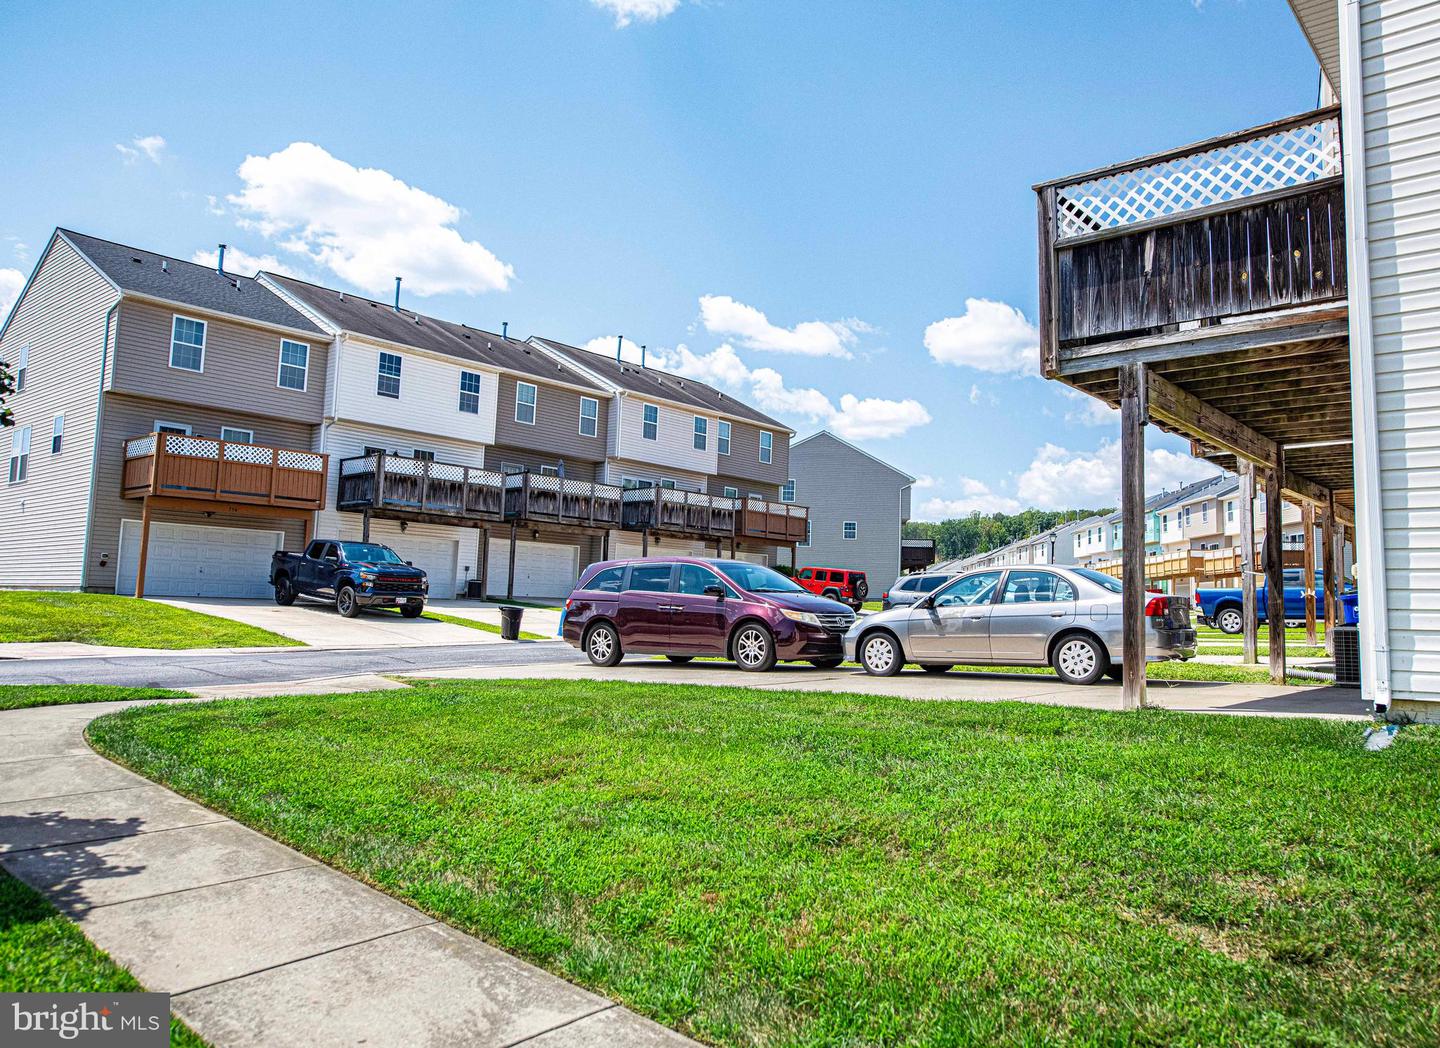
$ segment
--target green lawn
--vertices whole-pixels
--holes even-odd
[[[66,704],[119,701],[172,699],[188,697],[188,693],[152,688],[99,685],[0,685],[0,710],[5,710]]]
[[[68,592],[0,591],[0,642],[75,642],[95,645],[176,649],[215,647],[273,647],[298,645],[296,640],[231,620],[123,596]]]
[[[41,895],[0,869],[0,993],[110,993],[135,992],[144,989],[133,976],[88,940],[76,925],[59,914]],[[203,1048],[205,1042],[174,1017],[170,1025],[170,1044],[187,1048]]]
[[[1223,644],[1202,642],[1198,647],[1199,654],[1240,656],[1244,654],[1243,644]],[[1288,657],[1324,657],[1326,652],[1323,646],[1307,646],[1303,644],[1287,643],[1286,651]],[[1268,657],[1269,649],[1268,644],[1262,643],[1257,645],[1257,655],[1262,661]]]
[[[421,617],[470,628],[497,635],[501,632],[499,625],[478,620],[431,611],[425,611]],[[545,635],[532,633],[522,630],[519,635],[520,640],[549,640],[555,638]]]
[[[697,1037],[719,1045],[1255,1044],[1433,1044],[1440,1035],[1440,775],[1440,731],[1408,728],[1394,747],[1367,755],[1356,723],[1145,712],[1124,714],[1013,704],[923,703],[874,697],[598,682],[431,682],[384,695],[301,696],[134,709],[93,722],[89,737],[104,752],[433,914]]]

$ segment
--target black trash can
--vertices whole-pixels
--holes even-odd
[[[500,608],[501,616],[501,633],[502,639],[513,641],[518,640],[523,609],[515,606],[504,606]]]

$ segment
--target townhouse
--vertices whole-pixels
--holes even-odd
[[[770,562],[804,536],[806,509],[781,501],[791,433],[783,425],[709,387],[642,366],[619,380],[583,352],[559,343],[526,341],[409,311],[384,303],[272,273],[243,277],[214,269],[66,230],[57,230],[0,333],[0,358],[20,374],[0,505],[0,586],[257,598],[268,594],[268,561],[275,548],[298,548],[314,533],[383,541],[428,572],[434,597],[463,593],[550,597],[566,594],[583,567],[600,558],[662,550],[729,554]]]

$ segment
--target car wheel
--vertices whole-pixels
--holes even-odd
[[[695,656],[689,655],[667,655],[666,658],[673,663],[678,664],[686,664],[692,661]]]
[[[751,623],[741,627],[732,643],[732,652],[734,660],[744,671],[761,672],[770,670],[775,665],[777,658],[773,636],[767,628],[756,623]]]
[[[844,661],[843,657],[838,656],[819,659],[815,659],[809,660],[812,666],[818,669],[827,670],[838,668]]]
[[[942,674],[947,672],[953,668],[953,664],[925,664],[921,668],[926,672],[934,674]]]
[[[904,657],[897,640],[890,634],[883,632],[874,632],[863,638],[860,648],[860,662],[867,673],[877,676],[892,676],[899,673],[904,663]]]
[[[274,582],[274,599],[276,604],[282,606],[292,606],[296,599],[296,595],[288,577],[281,576]]]
[[[821,595],[826,598],[836,601],[840,601],[841,599],[840,591],[830,588],[823,591]]]
[[[1216,618],[1216,623],[1221,632],[1231,635],[1239,635],[1243,629],[1243,617],[1240,610],[1233,608],[1226,608],[1219,612]]]
[[[614,627],[607,623],[601,623],[591,628],[586,636],[585,651],[590,662],[596,666],[607,667],[616,665],[623,656],[618,635]]]
[[[1069,684],[1084,685],[1092,684],[1109,668],[1110,662],[1108,655],[1096,640],[1085,635],[1075,634],[1061,639],[1053,652],[1051,663],[1055,671],[1062,681]]]
[[[867,580],[862,579],[855,582],[852,588],[856,599],[862,603],[866,601],[869,593]]]
[[[352,586],[346,585],[341,587],[337,594],[336,603],[337,612],[343,617],[354,618],[360,614],[361,608],[355,591]]]
[[[424,603],[420,601],[414,601],[402,605],[401,609],[401,613],[403,617],[412,619],[420,617],[423,613],[424,609]]]

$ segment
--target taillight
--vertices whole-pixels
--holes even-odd
[[[568,612],[571,608],[573,604],[573,598],[567,598],[565,605],[565,610]]]
[[[1150,617],[1168,617],[1170,610],[1170,596],[1156,596],[1149,599],[1145,607],[1145,616]]]
[[[883,600],[887,600],[888,598],[888,591],[883,593],[882,592],[881,599]]]

